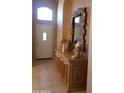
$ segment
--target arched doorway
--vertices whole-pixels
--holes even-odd
[[[36,32],[35,36],[36,34],[35,38],[36,42],[35,40],[35,57],[36,59],[51,58],[53,57],[53,49],[54,51],[53,44],[53,36],[54,32],[53,29],[54,31],[53,27],[54,29],[53,20],[53,10],[47,7],[38,7],[37,10],[37,14],[36,21],[37,19],[36,26]]]

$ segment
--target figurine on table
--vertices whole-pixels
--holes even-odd
[[[77,42],[74,49],[74,56],[73,54],[72,59],[79,58],[80,56],[80,51],[81,47],[80,49],[81,45],[80,42]]]

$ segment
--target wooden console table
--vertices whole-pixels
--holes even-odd
[[[88,59],[85,57],[74,59],[71,58],[72,54],[72,52],[68,52],[64,53],[64,54],[58,51],[56,51],[56,59],[58,71],[60,72],[63,79],[67,87],[68,93],[74,91],[84,90],[86,89],[87,75],[87,67]]]

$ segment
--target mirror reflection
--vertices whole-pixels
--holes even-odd
[[[81,29],[81,16],[77,16],[79,17],[75,17],[74,22],[74,41],[75,43],[79,41],[80,42],[82,36]]]

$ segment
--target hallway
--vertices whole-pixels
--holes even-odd
[[[32,90],[33,92],[31,93],[67,93],[67,90],[65,84],[64,86],[64,82],[63,82],[61,77],[59,73],[56,68],[55,61],[53,60],[38,60],[33,62],[32,73]],[[74,93],[85,93],[85,91],[79,91],[77,92],[71,92]]]

